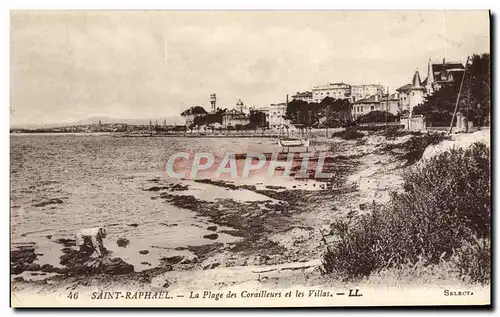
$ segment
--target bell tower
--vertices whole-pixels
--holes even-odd
[[[214,93],[212,94],[210,94],[210,100],[211,108],[212,112],[215,112],[216,110],[216,94]]]

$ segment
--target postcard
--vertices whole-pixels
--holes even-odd
[[[491,104],[490,11],[59,11],[13,10],[10,14],[10,251],[11,307],[263,307],[491,306]]]

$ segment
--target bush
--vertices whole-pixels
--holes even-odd
[[[347,223],[336,223],[333,229],[339,239],[329,248],[324,258],[324,267],[327,272],[338,272],[347,277],[365,276],[387,267],[400,267],[421,261],[427,264],[437,264],[444,260],[453,262],[462,275],[468,277],[469,281],[487,282],[489,280],[490,262],[489,252],[491,208],[489,150],[483,143],[474,143],[469,149],[454,149],[431,158],[424,166],[415,167],[404,176],[404,193],[393,193],[390,202],[384,206],[373,204],[371,215],[363,216],[354,227],[348,228]],[[475,268],[474,263],[479,263],[480,268]]]
[[[491,243],[490,239],[483,238],[479,239],[473,237],[473,239],[465,240],[462,247],[456,250],[452,261],[460,277],[466,282],[477,282],[485,284],[490,282],[491,272]]]
[[[338,239],[333,246],[329,246],[328,250],[323,259],[323,268],[329,273],[336,271],[340,273],[342,277],[347,278],[366,276],[375,270],[380,268],[380,261],[376,260],[377,253],[373,252],[378,238],[378,234],[371,225],[374,217],[368,216],[363,216],[357,226],[350,228],[347,223],[340,221],[335,222],[332,226],[333,232]]]
[[[386,122],[392,122],[396,121],[397,117],[391,113],[390,112],[375,110],[377,111],[372,111],[357,118],[357,122],[362,124],[365,123],[379,123]]]
[[[414,135],[414,136],[422,134],[419,132],[407,131],[403,130],[404,126],[399,125],[397,126],[391,126],[389,127],[385,130],[383,135],[387,138],[389,139],[393,139],[397,137],[400,137],[406,135]]]
[[[425,150],[428,146],[437,144],[445,140],[450,138],[444,134],[440,133],[434,133],[432,134],[414,135],[412,138],[403,144],[403,148],[406,153],[400,158],[407,160],[407,165],[411,165],[421,159]]]
[[[364,137],[364,134],[360,132],[358,132],[356,128],[352,127],[348,127],[350,128],[347,128],[343,131],[333,133],[332,136],[333,137],[339,137],[345,140],[349,140],[358,139]]]

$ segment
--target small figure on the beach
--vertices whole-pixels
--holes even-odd
[[[102,239],[106,238],[107,234],[106,229],[97,227],[95,228],[83,228],[78,231],[76,235],[76,245],[80,247],[80,251],[85,252],[92,254],[96,252],[99,257],[101,257],[105,250]]]

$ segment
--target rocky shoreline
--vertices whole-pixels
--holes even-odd
[[[136,273],[134,267],[120,258],[109,254],[101,258],[93,258],[76,250],[74,240],[62,239],[56,241],[61,244],[60,267],[37,264],[36,244],[24,245],[13,245],[11,249],[11,273],[14,287],[19,289],[31,284],[43,285],[52,289],[57,289],[69,283],[86,284],[90,279],[109,280],[113,285],[133,281],[147,285],[151,280],[168,272],[192,272],[226,267],[282,265],[288,263],[302,263],[321,258],[331,236],[329,228],[336,218],[353,219],[366,212],[366,206],[372,202],[385,199],[391,190],[398,190],[400,175],[407,161],[401,159],[401,149],[397,146],[406,142],[412,137],[406,135],[390,139],[376,134],[370,134],[359,140],[348,141],[337,138],[317,140],[316,144],[328,148],[331,155],[324,169],[336,172],[341,180],[332,187],[311,189],[294,188],[285,190],[285,186],[265,184],[258,186],[246,184],[237,184],[227,181],[204,179],[193,182],[205,186],[214,186],[232,192],[250,192],[267,198],[260,201],[243,201],[231,198],[201,199],[192,193],[190,186],[183,182],[171,182],[158,178],[149,179],[142,190],[151,194],[151,199],[158,200],[182,209],[190,210],[201,216],[208,217],[213,224],[206,228],[210,232],[202,237],[207,240],[207,245],[176,247],[179,254],[161,258],[160,264]],[[236,242],[226,243],[218,241],[221,233],[240,238]],[[120,241],[105,241],[105,243],[116,243],[127,247],[126,236]],[[164,281],[165,288],[169,287],[170,282]],[[150,253],[146,248],[140,252]]]

